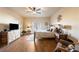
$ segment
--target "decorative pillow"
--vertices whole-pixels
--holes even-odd
[[[70,45],[71,43],[71,42],[64,40],[63,40],[62,44],[66,46]]]

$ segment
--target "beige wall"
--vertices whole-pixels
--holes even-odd
[[[23,29],[23,19],[20,17],[22,16],[20,16],[13,11],[7,8],[0,8],[0,24],[7,24],[12,23],[16,23],[20,25],[20,31],[24,30]]]
[[[50,21],[50,17],[28,17],[24,19],[24,30],[27,30],[27,26],[32,26],[33,27],[33,23],[37,23],[37,24],[40,30],[41,29],[45,29],[45,26],[44,26],[47,21],[49,23]],[[33,30],[33,28],[31,29]]]
[[[72,30],[70,30],[71,35],[76,38],[79,39],[79,8],[63,8],[57,12],[56,13],[56,14],[51,17],[51,24],[55,24],[60,23],[60,24],[71,25],[72,26]],[[58,15],[62,15],[62,20],[59,22],[57,22],[57,19]]]

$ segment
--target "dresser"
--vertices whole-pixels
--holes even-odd
[[[0,47],[4,46],[8,44],[8,32],[0,32]]]
[[[10,31],[0,32],[0,47],[2,47],[9,44],[10,43],[15,40],[19,38],[20,36],[20,31],[18,30],[14,30]]]

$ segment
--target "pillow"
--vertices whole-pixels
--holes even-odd
[[[65,40],[72,43],[73,43],[73,41],[69,39]]]
[[[74,45],[70,44],[69,46],[68,44],[68,49],[71,50],[75,48]]]
[[[64,40],[62,42],[63,45],[67,46],[71,44],[71,42]]]

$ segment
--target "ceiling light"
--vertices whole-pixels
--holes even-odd
[[[29,13],[35,13],[33,14],[37,13],[35,14],[41,14],[41,10],[43,10],[39,7],[27,7],[27,8],[26,12]]]

